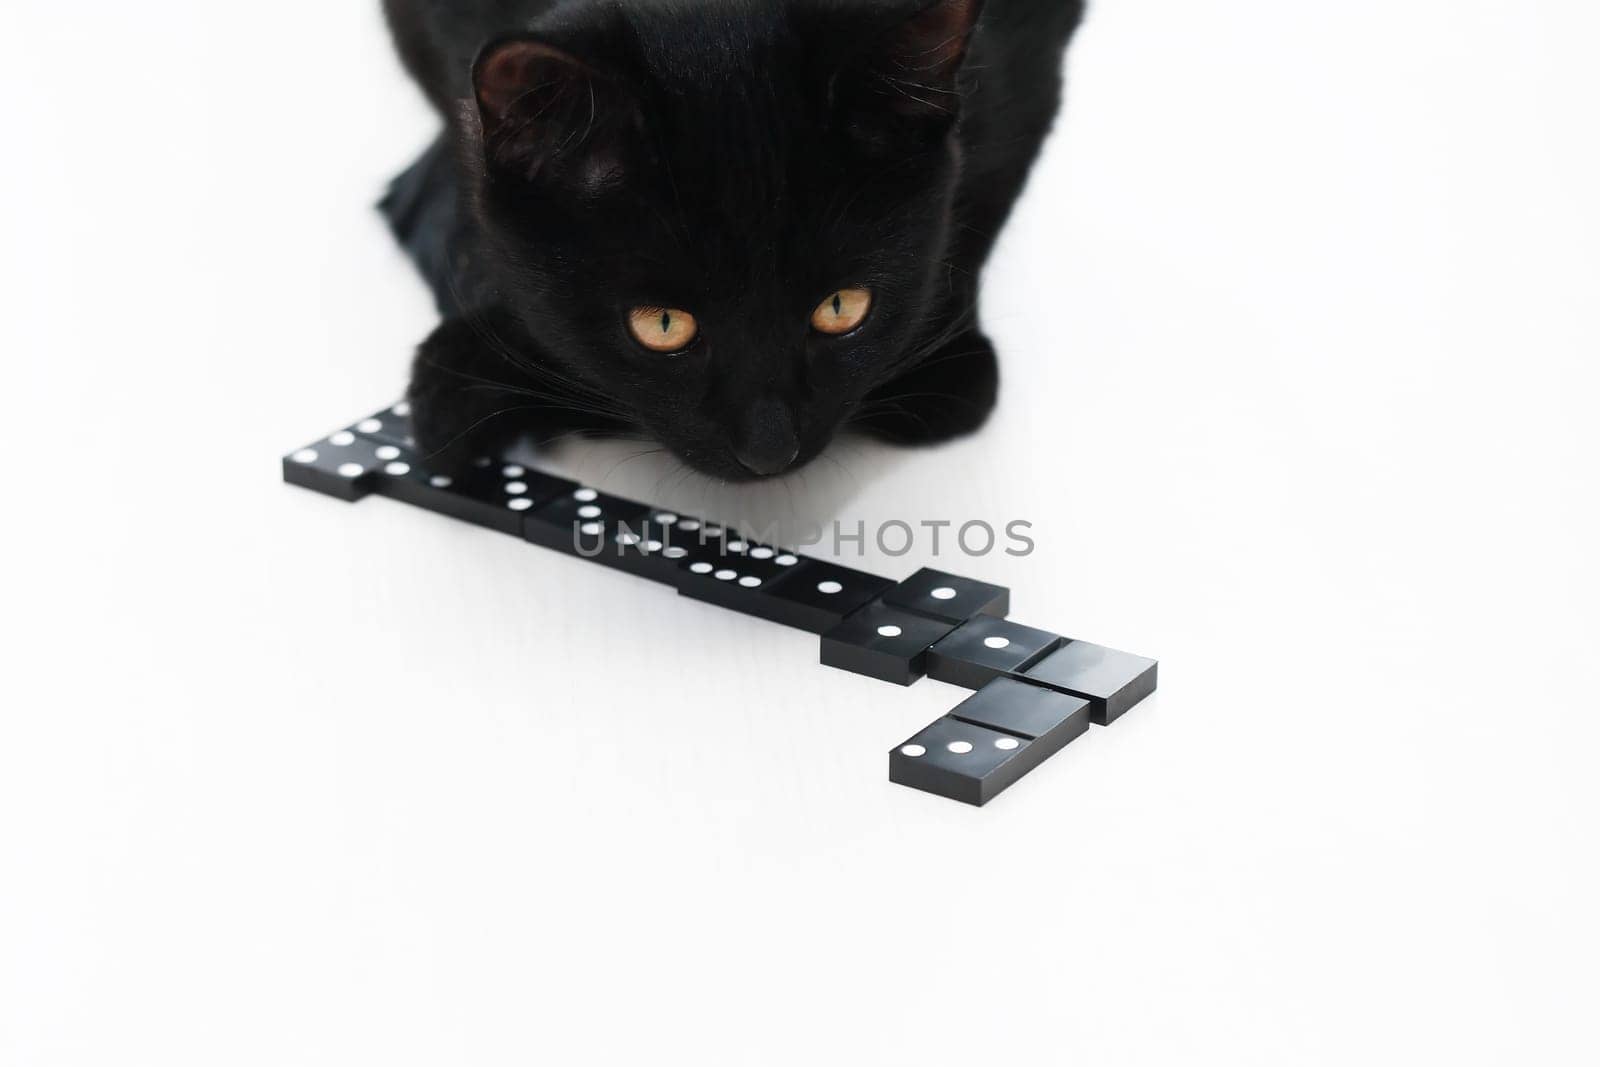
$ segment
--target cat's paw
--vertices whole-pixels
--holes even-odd
[[[521,432],[513,415],[517,406],[513,388],[488,377],[497,361],[487,355],[481,331],[464,320],[451,318],[440,325],[418,348],[406,397],[411,406],[414,437],[420,454],[439,465],[450,465],[477,455],[498,452]]]
[[[444,321],[417,351],[407,397],[412,407],[415,437],[422,454],[443,465],[487,455],[498,455],[515,442],[542,445],[567,435],[632,432],[633,424],[606,398],[551,367],[508,315],[494,309]]]
[[[999,379],[998,363],[994,346],[982,332],[973,328],[953,338],[917,366],[866,396],[851,424],[854,429],[892,443],[907,445],[933,444],[975,432],[986,422],[996,403]]]

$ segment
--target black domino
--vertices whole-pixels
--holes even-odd
[[[383,460],[378,457],[378,444],[347,431],[339,431],[324,439],[296,451],[283,459],[283,475],[287,482],[349,502],[362,499],[377,490]]]
[[[692,549],[679,586],[680,594],[755,617],[815,633],[824,632],[873,599],[889,582],[875,576],[778,550],[771,560],[756,560],[719,551],[698,554]]]
[[[1009,613],[1009,589],[928,568],[924,568],[883,593],[883,600],[892,605],[956,623],[964,622],[978,615],[1003,617]]]
[[[951,624],[906,611],[874,601],[862,608],[822,635],[820,657],[821,664],[908,687],[925,675],[929,648],[951,631]]]
[[[1083,699],[1004,677],[995,679],[948,714],[890,752],[890,781],[981,807],[1090,728],[1091,706]]]
[[[1098,725],[1108,725],[1156,690],[1158,666],[1157,661],[1082,641],[1066,640],[1061,646],[1021,672],[1020,676],[1034,683],[1087,699],[1093,704],[1093,721]]]
[[[986,615],[981,615],[962,624],[934,645],[928,655],[928,677],[972,689],[979,689],[997,676],[1021,670],[1040,659],[1059,646],[1063,640],[1060,635]]]
[[[605,494],[588,487],[573,487],[527,512],[522,531],[525,539],[541,546],[591,560],[596,563],[668,582],[672,565],[665,560],[661,531],[648,522],[653,509],[637,502]]]
[[[354,433],[383,444],[397,447],[411,453],[415,452],[415,443],[412,433],[409,404],[402,402],[366,418],[347,428],[345,432]]]
[[[575,523],[572,543],[580,554],[598,563],[669,585],[675,584],[677,573],[676,552],[669,554],[670,532],[650,521],[647,515],[621,516],[608,514],[599,521],[600,533],[595,532],[596,523],[592,521]]]
[[[997,678],[966,699],[949,713],[952,717],[978,725],[1031,739],[1051,737],[1056,740],[1058,748],[1086,732],[1092,717],[1091,703],[1083,698],[1061,693],[1011,678]]]
[[[512,535],[522,536],[526,516],[538,507],[577,488],[575,483],[519,465],[484,459],[447,473],[430,470],[413,457],[389,465],[379,488],[384,495],[449,516]]]
[[[573,483],[539,471],[485,457],[461,468],[432,468],[414,451],[408,407],[401,403],[362,420],[285,459],[285,479],[301,485],[316,479],[311,487],[351,501],[372,492],[508,534],[521,535],[525,512],[577,487]],[[341,474],[347,486],[342,492],[328,474]],[[297,462],[310,453],[318,457],[308,464]]]
[[[875,599],[893,583],[880,577],[828,562],[807,559],[762,589],[762,594],[771,599],[769,619],[820,635],[843,621],[846,617]]]
[[[682,595],[769,620],[783,622],[786,604],[764,593],[776,580],[806,564],[798,555],[774,547],[749,543],[738,535],[719,530],[714,540],[699,540],[692,532],[677,543],[687,551],[685,557],[678,562],[677,588]]]

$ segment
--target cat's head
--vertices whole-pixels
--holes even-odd
[[[867,393],[920,356],[936,331],[959,167],[957,82],[979,0],[822,0],[792,5],[713,3],[560,4],[526,34],[488,44],[473,67],[475,98],[462,108],[463,133],[476,184],[474,202],[502,299],[565,373],[699,470],[732,480],[779,474],[817,456]]]

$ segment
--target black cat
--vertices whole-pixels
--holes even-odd
[[[400,55],[451,131],[395,183],[383,208],[432,286],[446,320],[418,352],[410,392],[422,446],[432,452],[580,432],[638,433],[657,439],[698,470],[731,480],[774,475],[810,461],[845,424],[898,443],[929,443],[978,429],[993,407],[998,379],[995,352],[976,321],[979,274],[1059,107],[1061,54],[1083,15],[1078,0],[598,0],[384,0]]]

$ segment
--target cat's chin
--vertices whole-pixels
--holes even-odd
[[[768,472],[753,470],[738,458],[731,450],[715,448],[674,447],[670,449],[679,460],[698,473],[725,483],[740,484],[753,484],[780,480],[803,469],[820,455],[830,442],[825,441],[820,444],[803,450],[789,462]]]
[[[798,460],[787,466],[769,473],[753,471],[730,456],[725,460],[697,459],[678,451],[677,457],[699,474],[730,484],[753,484],[779,480],[803,468],[808,461]]]

